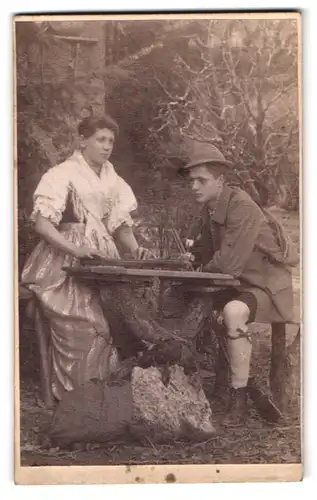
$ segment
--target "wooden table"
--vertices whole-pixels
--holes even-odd
[[[231,275],[227,274],[202,272],[195,271],[179,270],[155,269],[129,268],[120,266],[113,266],[79,265],[75,267],[63,267],[68,274],[84,281],[96,281],[102,284],[126,282],[146,282],[153,281],[155,277],[162,281],[168,281],[176,283],[180,283],[187,286],[219,287],[235,287],[240,284],[239,280],[234,279]]]

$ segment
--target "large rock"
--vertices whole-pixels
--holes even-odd
[[[74,443],[106,443],[118,438],[123,439],[131,434],[140,439],[150,439],[154,442],[172,442],[178,439],[203,440],[214,434],[211,409],[203,391],[198,373],[185,375],[183,367],[173,365],[171,366],[142,368],[138,366],[132,367],[132,374],[126,378],[109,381],[91,381],[65,394],[64,398],[59,402],[52,420],[49,433],[50,440],[56,446],[68,446]],[[131,369],[126,365],[127,374]]]
[[[212,423],[212,414],[210,406],[206,398],[197,374],[186,376],[183,368],[175,364],[168,368],[169,374],[169,380],[164,383],[161,369],[154,367],[143,369],[139,367],[134,368],[132,374],[133,422],[131,428],[132,432],[140,436],[149,437],[155,441],[168,441],[178,439],[190,439],[195,440],[206,439],[215,433]]]

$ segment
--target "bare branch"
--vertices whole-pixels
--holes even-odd
[[[181,129],[180,132],[182,136],[186,137],[198,142],[205,143],[210,143],[210,139],[202,135],[204,134],[198,133],[191,133],[185,130]]]
[[[182,64],[191,74],[196,75],[197,75],[197,71],[193,70],[179,54],[176,54],[175,56],[176,60]]]
[[[270,132],[264,142],[263,147],[265,150],[270,140],[274,137],[287,137],[290,135],[287,133],[277,133],[271,132],[271,134]]]
[[[250,104],[251,100],[247,87],[247,85],[244,81],[244,104],[245,108],[249,114],[252,119],[256,122],[257,122],[258,118],[256,114],[252,112],[251,106]]]
[[[169,98],[173,100],[173,97],[167,90],[158,77],[155,74],[154,78],[155,80],[159,85],[164,92]]]
[[[162,131],[168,127],[169,125],[168,123],[164,123],[157,129],[155,129],[152,127],[149,128],[149,132],[152,133],[158,133]]]
[[[284,85],[282,85],[282,89],[278,93],[274,95],[264,108],[264,112],[266,112],[272,105],[275,102],[279,99],[284,95],[297,86],[297,82],[292,81],[288,86],[284,87]]]

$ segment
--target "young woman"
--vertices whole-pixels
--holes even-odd
[[[109,160],[118,131],[118,126],[112,118],[107,116],[101,119],[93,117],[85,118],[78,127],[80,146],[66,161],[48,170],[42,177],[34,193],[34,206],[31,218],[34,222],[36,232],[41,236],[41,240],[29,257],[22,272],[22,283],[31,283],[30,287],[41,302],[45,315],[49,322],[51,338],[52,374],[52,390],[55,397],[61,399],[65,391],[70,391],[77,385],[92,379],[105,379],[117,363],[117,353],[112,344],[108,323],[102,311],[98,294],[94,294],[90,288],[68,276],[62,269],[65,265],[74,265],[81,257],[90,257],[96,254],[112,258],[120,258],[116,245],[118,241],[136,258],[144,257],[146,250],[139,247],[133,233],[131,214],[137,207],[136,199],[130,187],[116,172]]]

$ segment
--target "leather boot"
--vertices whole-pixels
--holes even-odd
[[[223,425],[233,427],[241,425],[245,423],[247,416],[247,388],[243,387],[245,388],[240,388],[236,389],[232,388],[230,390],[230,399],[228,411],[226,416],[223,422]]]

